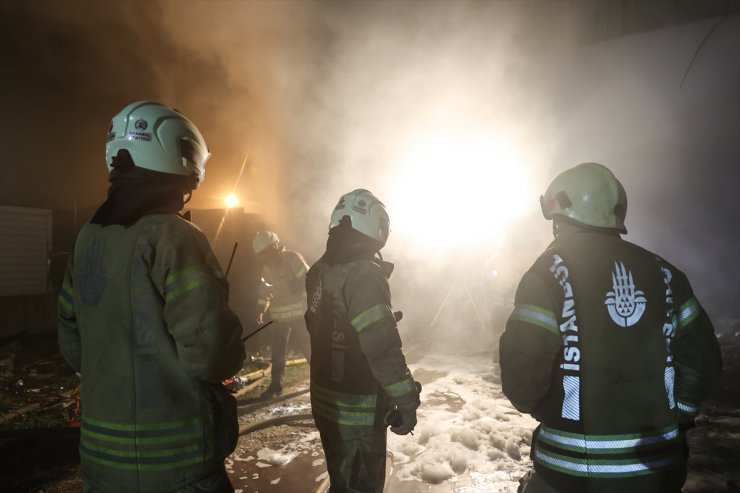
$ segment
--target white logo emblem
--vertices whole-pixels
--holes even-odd
[[[645,310],[647,301],[642,291],[635,289],[633,277],[631,272],[627,270],[622,262],[615,262],[615,270],[612,274],[613,286],[613,291],[608,293],[605,302],[612,320],[618,325],[622,327],[631,327],[639,321]]]

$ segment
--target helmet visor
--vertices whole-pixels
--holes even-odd
[[[191,140],[183,137],[179,142],[180,153],[183,158],[196,165],[196,167],[201,168],[205,166],[205,164],[211,155],[209,151]]]

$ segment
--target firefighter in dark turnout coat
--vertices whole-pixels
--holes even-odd
[[[224,459],[235,447],[238,430],[235,401],[219,382],[238,372],[245,358],[240,321],[227,306],[228,285],[203,233],[177,214],[184,206],[183,196],[201,182],[209,154],[199,130],[180,113],[157,103],[144,101],[130,104],[112,119],[106,151],[111,183],[107,200],[78,236],[59,296],[58,337],[62,354],[74,369],[81,373],[81,431],[80,450],[85,492],[233,492],[224,468]]]
[[[520,281],[513,310],[500,341],[500,362],[503,391],[517,408],[541,421],[532,439],[533,474],[522,490],[528,493],[549,492],[679,493],[685,479],[687,450],[684,434],[693,424],[701,403],[721,374],[721,357],[712,324],[697,300],[684,273],[660,257],[620,238],[625,232],[626,196],[622,185],[606,167],[587,162],[559,174],[541,198],[544,217],[553,221],[555,239]]]
[[[419,405],[419,394],[406,364],[391,304],[388,281],[394,265],[380,260],[378,251],[385,245],[389,230],[389,220],[384,205],[368,191],[359,189],[342,196],[332,215],[326,253],[309,270],[306,281],[308,304],[306,319],[312,346],[311,373],[311,404],[316,425],[320,432],[331,483],[330,493],[381,493],[384,486],[386,450],[386,416],[393,407],[400,413],[401,422],[390,428],[392,432],[403,435],[412,431],[416,423],[416,410]]]
[[[285,248],[280,242],[278,235],[271,231],[259,231],[253,239],[253,247],[258,259],[262,264],[260,294],[257,303],[257,323],[262,326],[266,318],[275,323],[268,329],[271,357],[271,381],[269,386],[259,397],[263,399],[269,399],[282,394],[283,389],[282,384],[286,363],[286,355],[291,338],[301,353],[310,361],[310,342],[306,331],[304,315],[306,310],[305,281],[308,266],[301,254]]]

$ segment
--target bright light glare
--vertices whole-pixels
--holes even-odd
[[[227,208],[231,208],[235,206],[239,203],[239,199],[232,193],[224,197],[224,201],[227,207]]]
[[[491,132],[468,132],[453,134],[438,132],[418,138],[408,145],[394,168],[399,172],[394,178],[392,198],[389,202],[392,235],[398,235],[427,252],[431,249],[437,251],[463,246],[478,248],[498,243],[508,228],[536,198],[522,153],[514,145]]]

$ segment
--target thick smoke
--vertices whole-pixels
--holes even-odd
[[[740,242],[740,230],[735,226],[740,218],[740,203],[734,198],[740,182],[740,146],[736,137],[740,134],[740,63],[733,54],[740,42],[740,16],[708,19],[600,43],[581,50],[573,63],[559,113],[568,115],[562,134],[562,147],[556,155],[558,162],[567,163],[594,160],[609,165],[626,187],[629,202],[627,218],[628,239],[656,252],[687,273],[699,300],[713,317],[719,330],[725,330],[738,320],[739,312],[733,306],[736,298],[740,265],[735,258]]]
[[[201,128],[213,153],[205,180],[190,205],[195,208],[221,207],[223,195],[235,188],[247,211],[260,213],[291,247],[314,262],[323,252],[329,214],[339,195],[356,187],[369,188],[386,202],[393,221],[400,216],[404,187],[416,193],[427,185],[425,175],[410,183],[397,183],[406,144],[432,123],[456,136],[476,127],[498,129],[520,147],[531,184],[521,199],[530,205],[490,243],[478,241],[480,231],[497,230],[489,209],[469,207],[440,193],[427,198],[477,220],[473,228],[441,223],[434,244],[414,243],[404,230],[395,229],[384,253],[398,265],[391,282],[397,307],[407,312],[401,331],[419,330],[412,343],[437,332],[473,333],[497,329],[520,276],[550,239],[549,225],[539,215],[537,197],[555,174],[581,161],[597,161],[610,166],[624,183],[630,199],[627,238],[659,252],[690,274],[701,302],[720,318],[740,317],[732,301],[737,298],[738,205],[733,193],[739,188],[738,103],[739,62],[732,53],[740,32],[737,17],[724,21],[702,47],[683,85],[679,87],[694,54],[718,18],[597,42],[604,23],[595,2],[335,2],[66,2],[0,3],[0,33],[3,49],[2,94],[6,117],[1,124],[6,163],[0,169],[0,203],[65,209],[93,207],[103,199],[107,185],[103,160],[104,136],[110,117],[132,99],[155,99],[178,107]],[[439,256],[435,247],[452,237],[461,245]],[[507,186],[504,176],[490,182],[491,197]],[[429,175],[448,173],[447,168],[429,165]]]

